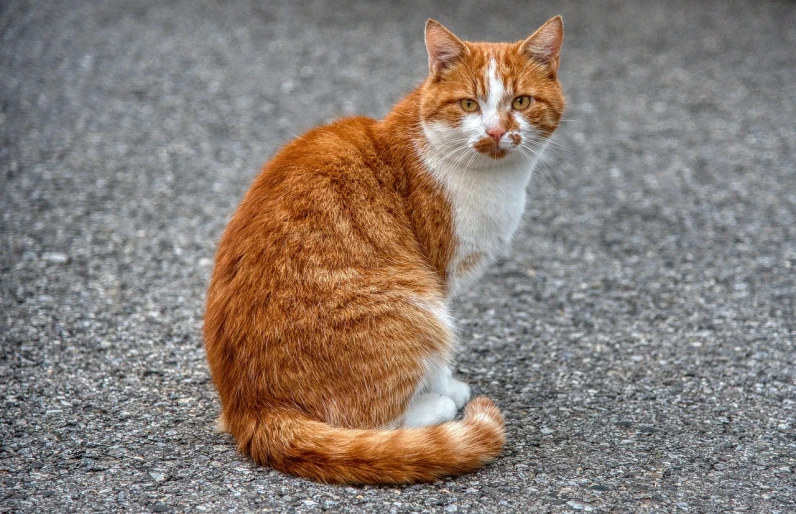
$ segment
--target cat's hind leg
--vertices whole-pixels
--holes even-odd
[[[217,418],[216,427],[216,433],[231,433],[223,413]]]

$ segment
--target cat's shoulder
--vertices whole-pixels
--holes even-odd
[[[283,157],[289,156],[302,159],[345,160],[373,153],[375,145],[374,128],[378,122],[374,119],[363,116],[356,116],[339,119],[327,124],[314,128],[287,144],[281,153]]]
[[[286,188],[292,191],[300,190],[305,191],[327,188],[329,179],[338,182],[344,176],[347,183],[371,182],[376,170],[384,169],[374,129],[378,122],[368,117],[358,116],[339,119],[327,124],[316,127],[287,143],[265,166],[252,188],[259,194],[263,192]]]

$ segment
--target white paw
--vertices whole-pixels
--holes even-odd
[[[450,378],[444,393],[444,395],[453,400],[457,409],[461,409],[469,400],[471,396],[471,390],[469,385],[454,378]]]
[[[452,420],[455,416],[458,410],[457,406],[453,400],[447,396],[434,393],[420,394],[412,400],[404,415],[404,426],[409,427],[420,427],[439,424]]]

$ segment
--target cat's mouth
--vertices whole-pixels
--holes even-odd
[[[501,159],[510,153],[510,150],[499,147],[491,137],[487,137],[481,139],[474,144],[473,148],[480,153],[495,159]]]

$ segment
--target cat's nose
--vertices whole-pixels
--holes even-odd
[[[505,130],[499,127],[495,127],[487,130],[487,134],[494,139],[496,144],[499,144],[501,136],[506,132]]]

